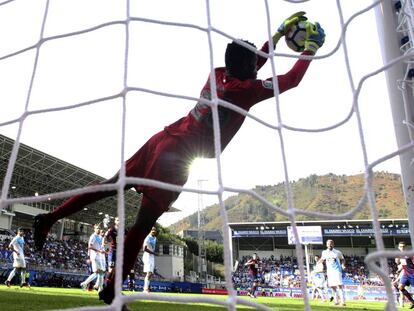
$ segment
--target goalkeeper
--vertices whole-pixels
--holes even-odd
[[[200,100],[188,114],[152,137],[126,162],[126,176],[150,179],[182,186],[186,183],[188,176],[188,167],[193,159],[201,156],[210,158],[215,156],[212,111],[204,101]],[[215,69],[215,78],[218,97],[247,111],[256,104],[274,96],[274,87],[271,77],[265,80],[257,79],[257,72],[268,60],[234,41],[228,44],[225,54],[225,67]],[[143,194],[141,206],[134,224],[127,233],[124,246],[123,279],[125,280],[129,272],[133,267],[140,249],[144,240],[159,217],[166,211],[178,197],[180,193],[145,185],[133,184],[125,186],[128,189],[133,187]],[[34,240],[37,249],[42,249],[51,226],[58,220],[80,211],[87,205],[103,198],[117,194],[115,190],[81,194],[69,199],[50,213],[36,215],[34,222]],[[225,148],[243,124],[245,116],[232,110],[219,106],[221,149]],[[280,94],[299,85],[312,60],[299,59],[287,73],[276,77]],[[313,31],[308,34],[305,41],[305,49],[302,55],[314,55],[324,42],[325,35],[323,29],[316,23]],[[306,21],[305,12],[298,12],[284,21],[273,37],[274,46],[296,21]],[[114,299],[114,272],[108,279],[107,287],[100,293],[100,299],[109,304]],[[201,98],[210,101],[212,92],[209,78],[201,92]],[[118,179],[117,175],[103,182],[103,184],[116,183]],[[269,45],[267,41],[260,50],[269,53]],[[244,41],[244,43],[254,48],[254,44]]]

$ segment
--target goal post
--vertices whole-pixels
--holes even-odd
[[[383,1],[375,7],[378,33],[384,65],[388,64],[394,60],[404,55],[412,55],[407,58],[389,67],[385,72],[397,144],[399,149],[413,143],[414,131],[414,104],[413,89],[414,38],[413,33],[414,11],[412,0],[403,0],[399,1]],[[414,155],[414,149],[410,148],[399,154],[403,191],[407,205],[407,213],[410,227],[414,229],[414,169],[413,165]],[[414,230],[410,230],[411,241],[414,241]],[[405,47],[401,46],[404,42]]]

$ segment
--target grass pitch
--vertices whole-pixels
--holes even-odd
[[[0,286],[0,310],[9,311],[34,311],[55,310],[91,306],[103,306],[103,303],[99,301],[96,292],[87,292],[80,289],[68,289],[39,287],[25,288]],[[147,300],[143,301],[135,301],[127,304],[132,310],[149,311],[159,310],[166,311],[192,311],[196,310],[205,311],[209,311],[228,310],[225,307],[208,304],[189,304],[152,301]],[[311,301],[312,310],[328,311],[339,310],[355,311],[368,310],[372,311],[385,309],[385,302],[348,301],[346,307],[337,307],[330,303],[317,302]],[[295,311],[304,309],[304,304],[302,299],[267,297],[259,297],[253,301],[265,305],[275,311]],[[238,306],[236,310],[254,310],[246,306]],[[227,296],[210,295],[212,297],[225,300]],[[190,296],[195,294],[176,294],[182,297],[183,295]],[[251,299],[247,297],[244,299]]]

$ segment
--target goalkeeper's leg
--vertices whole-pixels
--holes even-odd
[[[122,280],[126,280],[127,276],[134,267],[139,251],[141,248],[144,240],[159,217],[163,214],[164,210],[157,209],[154,202],[144,195],[142,201],[141,207],[139,211],[137,219],[126,235],[124,243],[124,252],[122,272]],[[99,299],[104,301],[106,304],[110,304],[114,298],[114,287],[116,270],[121,270],[116,268],[115,267],[108,278],[107,285],[99,294]]]
[[[188,176],[188,167],[189,163],[195,156],[196,152],[188,148],[187,144],[182,144],[181,140],[164,132],[160,132],[152,137],[146,145],[146,148],[134,155],[126,164],[126,170],[129,176],[139,176],[181,186],[187,182]],[[139,186],[135,189],[142,191],[143,197],[136,221],[126,236],[124,246],[123,269],[122,279],[125,280],[130,272],[134,267],[138,253],[142,246],[144,240],[151,230],[160,216],[169,209],[172,204],[178,197],[180,193],[149,186],[141,187]]]
[[[149,139],[125,164],[126,176],[143,177],[172,183],[180,185],[184,185],[188,176],[187,168],[188,162],[194,152],[193,150],[188,150],[187,145],[182,143],[179,139],[163,131],[161,131]],[[33,235],[36,249],[42,249],[49,231],[53,224],[58,220],[66,217],[81,210],[87,205],[109,196],[116,194],[116,190],[100,191],[78,195],[66,201],[52,212],[47,214],[40,214],[35,217]],[[147,191],[154,194],[148,194],[153,198],[157,198],[157,190],[147,186]],[[118,173],[114,177],[101,183],[104,184],[115,183],[118,179]],[[130,188],[132,185],[128,185],[124,188]],[[163,202],[158,206],[165,206]],[[141,190],[141,188],[136,186],[137,190]]]
[[[52,212],[47,214],[40,214],[35,217],[34,222],[34,233],[33,235],[36,249],[42,249],[49,231],[53,224],[58,220],[80,211],[87,205],[102,199],[116,194],[116,190],[110,190],[108,191],[100,191],[91,193],[87,193],[75,196],[66,201]],[[152,151],[157,145],[158,140],[155,138],[162,137],[162,132],[154,136],[135,153],[126,163],[126,175],[129,176],[141,177],[145,175],[144,172],[148,163],[150,163],[152,156]],[[115,176],[99,184],[106,184],[115,183],[118,179],[118,172]],[[129,185],[124,188],[131,188]]]
[[[34,219],[34,223],[33,227],[34,229],[33,236],[36,250],[41,250],[45,242],[50,229],[57,220],[64,218],[70,215],[80,211],[87,205],[102,199],[116,194],[116,190],[111,190],[109,191],[102,191],[82,194],[75,196],[71,198],[66,201],[52,212],[44,214],[38,214]],[[113,177],[105,181],[99,184],[108,184],[117,182],[118,177],[118,173]],[[130,189],[130,186],[125,187]]]

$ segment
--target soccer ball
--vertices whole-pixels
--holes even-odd
[[[306,21],[300,21],[295,24],[291,26],[289,30],[285,35],[285,40],[288,47],[292,50],[296,52],[301,52],[304,50],[305,46],[305,42],[307,30],[307,27],[313,26],[308,22]]]

